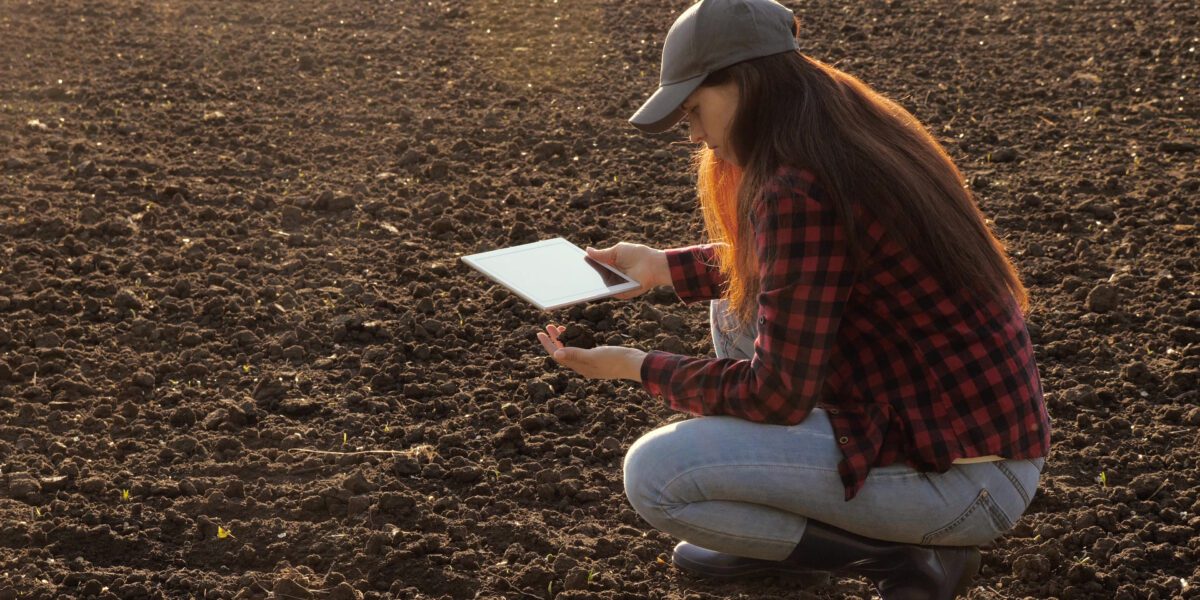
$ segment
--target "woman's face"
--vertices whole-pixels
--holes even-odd
[[[738,166],[739,164],[732,148],[727,144],[729,130],[738,106],[738,89],[735,82],[730,81],[720,85],[699,87],[682,103],[681,108],[685,111],[689,134],[689,139],[693,142],[704,142],[720,159]]]

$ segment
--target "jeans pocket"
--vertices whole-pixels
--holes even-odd
[[[922,539],[923,545],[973,546],[985,544],[1005,533],[1012,528],[1013,523],[996,502],[987,489],[981,489],[975,499],[961,514],[946,524],[926,534]]]

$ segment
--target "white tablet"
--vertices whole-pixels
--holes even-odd
[[[543,310],[551,310],[610,296],[639,288],[640,284],[626,275],[587,256],[585,251],[562,237],[465,256],[461,258],[465,263]]]

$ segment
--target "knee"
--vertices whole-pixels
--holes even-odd
[[[673,425],[669,425],[650,432],[638,439],[630,448],[625,457],[623,467],[625,492],[630,503],[638,514],[652,524],[657,524],[663,514],[663,503],[664,489],[676,470],[672,468],[672,457],[677,455],[676,449],[678,436]]]

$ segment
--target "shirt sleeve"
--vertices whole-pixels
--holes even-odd
[[[729,415],[757,422],[793,425],[804,420],[819,399],[845,304],[854,282],[844,230],[833,206],[810,195],[811,188],[792,177],[777,177],[770,180],[756,208],[754,226],[758,256],[771,258],[759,261],[760,288],[754,357],[750,359],[694,358],[658,351],[649,351],[641,367],[642,386],[673,409],[697,415]]]
[[[673,288],[679,298],[686,304],[715,299],[721,296],[721,289],[725,282],[724,276],[720,273],[715,254],[718,244],[703,244],[679,248],[665,250]]]

